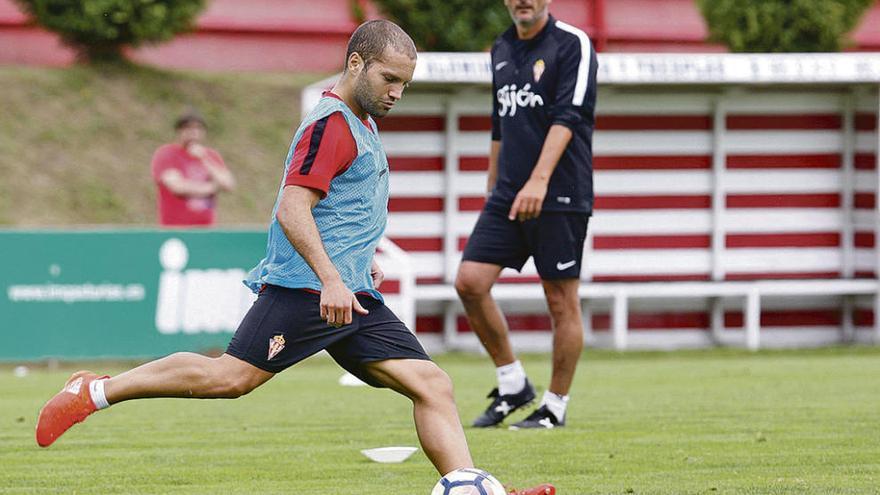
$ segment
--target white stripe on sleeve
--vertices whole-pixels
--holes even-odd
[[[572,104],[576,106],[582,106],[585,97],[588,83],[588,72],[590,67],[591,57],[590,41],[587,35],[582,30],[558,20],[555,25],[561,29],[577,36],[580,42],[581,48],[581,57],[578,68],[577,75],[577,79]]]

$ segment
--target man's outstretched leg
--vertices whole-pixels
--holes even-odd
[[[457,277],[455,286],[466,312],[470,324],[495,364],[498,388],[489,393],[489,397],[493,400],[483,414],[474,421],[473,427],[486,427],[498,425],[509,415],[533,401],[535,397],[535,390],[528,380],[524,369],[515,356],[511,346],[506,320],[489,292],[503,269],[498,265],[464,260],[461,264]]]
[[[412,359],[391,359],[367,364],[367,371],[379,382],[412,400],[415,425],[422,448],[439,473],[444,475],[457,469],[474,467],[472,461],[455,403],[452,383],[448,375],[432,361]]]
[[[432,361],[413,359],[392,359],[366,364],[367,371],[379,382],[406,396],[412,400],[415,423],[420,442],[424,451],[441,476],[457,469],[473,467],[467,443],[455,405],[452,383],[448,375]],[[555,488],[550,484],[545,484],[522,491],[511,491],[515,495],[555,495]]]
[[[86,371],[75,372],[66,383],[62,390],[46,403],[40,411],[36,431],[36,442],[43,447],[48,447],[73,425],[83,421],[91,414],[112,404],[130,399],[168,397],[197,398],[236,398],[248,393],[275,375],[226,354],[215,359],[192,353],[177,353],[148,363],[111,378]]]

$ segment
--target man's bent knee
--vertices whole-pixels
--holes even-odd
[[[556,320],[563,319],[567,317],[576,315],[580,302],[577,298],[561,297],[547,297],[547,301],[548,309],[552,317]]]
[[[463,268],[458,272],[455,282],[455,288],[459,296],[465,300],[478,299],[488,294],[491,288],[491,284],[482,279],[479,273]]]
[[[420,383],[413,389],[413,400],[419,400],[425,402],[438,402],[449,403],[454,401],[454,393],[452,381],[448,374],[437,365],[432,363],[433,366],[423,374]]]
[[[453,396],[452,380],[436,363],[428,360],[406,359],[390,359],[382,361],[378,361],[366,364],[368,371],[374,379],[417,403],[434,403],[440,400],[449,402]]]
[[[453,386],[452,381],[448,374],[437,365],[431,361],[421,361],[408,370],[416,379],[407,379],[405,383],[401,382],[404,386],[406,395],[414,401],[426,402],[443,401],[449,402],[453,398]]]

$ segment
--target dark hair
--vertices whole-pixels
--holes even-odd
[[[189,110],[177,118],[174,125],[174,130],[179,130],[183,127],[191,123],[195,122],[201,124],[204,128],[206,125],[204,118],[197,111],[193,110]]]
[[[367,68],[373,60],[381,58],[380,57],[388,45],[413,59],[417,57],[416,48],[412,39],[407,33],[393,22],[385,20],[372,20],[363,23],[353,33],[349,41],[347,49],[344,70],[347,70],[347,64],[351,55],[356,52],[360,55]]]

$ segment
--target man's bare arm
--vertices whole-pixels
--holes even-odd
[[[491,193],[496,184],[498,172],[498,160],[500,153],[500,149],[501,145],[500,141],[492,140],[490,146],[488,166],[487,193]]]
[[[530,178],[516,196],[509,214],[510,219],[528,220],[539,216],[543,205],[550,179],[562,155],[572,138],[572,131],[564,125],[555,124],[550,127],[537,163],[531,174]]]
[[[188,147],[187,151],[192,155],[199,159],[211,176],[211,180],[215,183],[218,188],[225,191],[233,191],[236,185],[236,182],[230,170],[219,163],[213,158],[205,147],[200,144],[194,144]]]
[[[189,180],[184,177],[179,170],[173,169],[169,169],[162,173],[159,178],[160,182],[173,193],[180,196],[201,197],[207,197],[212,196],[217,193],[218,187],[216,183],[212,181],[205,182]]]
[[[309,265],[322,283],[321,300],[321,315],[330,325],[339,326],[350,324],[352,320],[352,310],[362,314],[368,313],[359,303],[350,289],[346,287],[323,245],[312,211],[320,199],[320,193],[314,189],[293,185],[283,188],[281,201],[276,216],[288,240]]]
[[[217,185],[221,189],[228,192],[234,190],[236,186],[236,182],[233,175],[229,170],[214,162],[212,158],[208,157],[202,160],[203,163],[209,171],[213,180]]]

